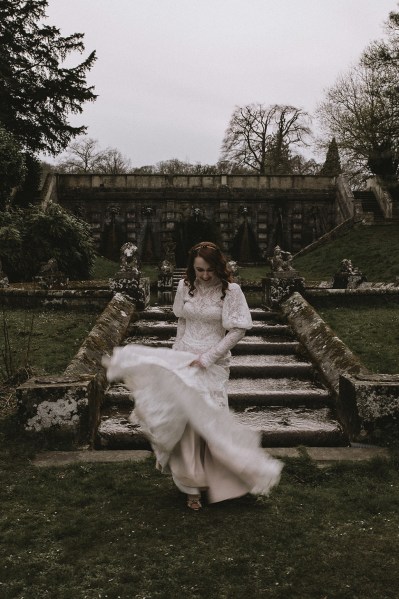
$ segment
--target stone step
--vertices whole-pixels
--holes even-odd
[[[173,324],[177,320],[170,306],[166,307],[155,306],[147,308],[145,311],[138,312],[137,315],[136,324],[139,320],[150,321],[169,321]],[[275,311],[267,311],[260,308],[250,310],[253,321],[272,322],[277,322],[281,321],[281,315]]]
[[[260,354],[262,355],[236,355],[231,358],[230,365],[231,378],[246,377],[254,378],[267,377],[312,377],[314,371],[311,362],[304,361],[294,354],[281,355]]]
[[[234,412],[237,420],[260,433],[263,447],[292,447],[300,444],[308,446],[349,446],[349,441],[342,428],[329,408],[312,409],[306,408],[299,408],[295,409],[280,407],[267,409],[249,408],[242,412]]]
[[[233,355],[260,354],[296,354],[301,348],[299,341],[287,341],[283,336],[280,340],[278,336],[274,337],[272,342],[267,337],[257,336],[244,337],[232,350]],[[141,344],[152,347],[162,347],[171,348],[175,338],[174,336],[167,339],[161,339],[155,336],[149,337],[127,337],[124,344],[132,343]]]
[[[283,406],[296,407],[300,406],[313,407],[330,406],[332,402],[331,394],[325,387],[311,380],[305,380],[293,377],[292,378],[283,377],[279,378],[264,378],[260,379],[240,378],[230,378],[227,389],[230,407],[239,409],[254,406],[260,407]],[[116,410],[134,407],[134,399],[126,387],[122,384],[112,384],[105,393],[103,415],[107,415],[109,408]]]
[[[174,334],[172,337],[164,339],[160,338],[156,336],[134,337],[126,337],[124,341],[124,345],[131,344],[139,344],[151,347],[171,348],[175,339]]]
[[[151,449],[150,444],[142,432],[140,425],[138,423],[131,423],[128,419],[131,413],[131,409],[124,410],[114,414],[110,413],[103,416],[97,431],[95,442],[95,449]]]
[[[285,336],[278,337],[278,335],[274,336],[272,340],[265,336],[250,335],[243,338],[232,350],[233,355],[244,354],[293,354],[298,352],[301,346],[299,342],[294,340],[288,342]]]
[[[103,409],[103,415],[107,414],[104,410],[112,407],[115,409],[119,407],[123,409],[126,407],[130,407],[132,410],[134,406],[134,400],[130,392],[125,385],[121,383],[119,384],[114,383],[107,389],[104,395]]]
[[[273,324],[266,324],[261,321],[254,321],[251,329],[247,330],[246,335],[249,336],[258,336],[273,337],[278,336],[286,338],[294,338],[293,333],[291,329],[288,325],[279,323]]]
[[[287,406],[291,407],[304,406],[311,408],[313,407],[330,406],[332,402],[331,394],[325,387],[311,380],[306,380],[295,378],[280,377],[282,378],[259,378],[255,379],[245,378],[231,378],[228,382],[227,388],[230,408],[235,408],[255,406],[261,407],[280,406]]]
[[[261,308],[251,308],[250,311],[253,322],[254,321],[280,322],[282,320],[282,316],[279,312],[271,310],[265,310]]]
[[[155,321],[142,319],[130,325],[128,333],[128,337],[152,337],[156,336],[162,338],[170,337],[176,335],[176,324],[169,321]],[[261,321],[255,321],[252,328],[245,334],[252,336],[257,336],[261,335],[269,337],[278,335],[293,339],[293,334],[291,330],[287,325],[279,324],[265,324]]]
[[[172,310],[171,306],[165,307],[154,307],[156,306],[148,308],[144,311],[137,312],[137,318],[136,322],[143,319],[147,321],[166,321],[175,322],[176,318]]]
[[[290,447],[302,444],[309,446],[348,446],[348,440],[341,427],[334,418],[329,408],[323,408],[311,410],[303,407],[294,409],[282,407],[263,409],[252,407],[240,412],[234,412],[236,418],[240,423],[253,429],[260,433],[263,447]],[[130,410],[104,416],[98,429],[95,445],[95,449],[149,449],[150,445],[143,433],[138,422],[131,422]],[[134,420],[134,409],[132,413]]]
[[[177,326],[176,323],[169,320],[165,321],[157,321],[141,319],[130,325],[127,334],[128,337],[134,337],[138,338],[145,337],[169,338],[176,335]]]

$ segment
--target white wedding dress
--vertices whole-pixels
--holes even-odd
[[[161,469],[171,471],[175,484],[183,493],[194,494],[207,489],[209,503],[240,496],[247,493],[266,494],[279,481],[282,464],[269,456],[261,449],[257,433],[237,422],[228,408],[227,387],[230,351],[252,326],[251,316],[244,296],[238,284],[230,283],[223,301],[221,282],[214,278],[209,281],[196,280],[194,294],[190,297],[188,286],[180,280],[172,309],[178,318],[177,334],[173,349],[153,348],[132,344],[122,348],[116,348],[111,358],[105,361],[109,380],[123,380],[135,398],[135,414],[152,445]],[[204,368],[189,366],[194,359],[199,359]]]

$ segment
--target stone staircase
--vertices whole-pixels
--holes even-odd
[[[373,213],[375,222],[382,221],[384,220],[384,216],[377,199],[372,191],[354,191],[354,195],[355,199],[360,200],[364,212],[369,212]]]
[[[173,273],[173,291],[176,291],[178,284],[181,278],[184,278],[186,272],[186,268],[176,268]]]
[[[319,446],[346,446],[349,442],[340,424],[335,417],[331,395],[320,379],[313,366],[306,357],[302,348],[278,313],[257,309],[251,310],[254,326],[233,350],[230,379],[228,386],[229,404],[239,421],[259,431],[262,438],[262,445],[266,447]],[[134,400],[122,384],[110,386],[106,394],[101,421],[94,446],[98,449],[149,449],[149,444],[141,432],[138,424],[127,420],[134,407]],[[171,347],[176,331],[176,320],[170,307],[150,308],[139,314],[139,319],[131,325],[126,343],[140,343],[156,347]]]

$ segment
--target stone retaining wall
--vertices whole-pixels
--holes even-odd
[[[294,293],[281,304],[281,309],[288,322],[295,332],[299,340],[307,350],[311,358],[315,362],[330,388],[336,395],[339,391],[339,379],[341,374],[356,374],[361,371],[368,372],[362,365],[360,361],[336,335],[308,302],[298,293]]]
[[[46,308],[85,309],[96,311],[104,309],[113,296],[113,291],[105,289],[63,289],[59,290],[51,289],[39,289],[10,287],[0,289],[0,305],[15,308],[33,308],[42,307]]]
[[[345,425],[351,439],[355,439],[365,431],[371,433],[381,423],[386,423],[388,418],[399,423],[399,375],[374,374],[369,371],[322,319],[311,305],[299,293],[295,293],[282,303],[280,307],[287,320],[336,397],[339,415]],[[342,292],[347,290],[333,290]]]
[[[45,438],[47,448],[67,447],[71,448],[81,445],[92,446],[94,436],[100,417],[100,410],[107,382],[104,369],[101,363],[103,356],[112,352],[113,347],[120,345],[126,334],[127,329],[135,311],[135,307],[131,300],[122,294],[116,294],[108,304],[75,356],[62,375],[58,376],[33,377],[17,389],[17,398],[20,419],[26,431]]]
[[[320,298],[372,298],[370,297],[380,298],[385,296],[394,297],[399,297],[399,285],[396,283],[362,283],[359,287],[350,289],[336,289],[327,287],[323,288],[311,287],[313,288],[307,287],[305,291],[305,297],[311,299],[309,300]]]
[[[71,376],[93,374],[99,377],[102,383],[106,385],[105,376],[105,371],[101,364],[101,361],[104,355],[112,353],[113,348],[122,342],[126,334],[130,322],[135,311],[135,306],[131,299],[117,292],[107,306],[96,322],[93,328],[64,372],[65,376]]]

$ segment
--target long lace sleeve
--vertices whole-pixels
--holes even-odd
[[[246,329],[234,328],[229,331],[226,335],[216,346],[209,350],[203,353],[199,356],[199,360],[204,368],[208,367],[219,359],[225,356],[245,335]]]
[[[228,290],[227,290],[225,298],[223,302],[222,319],[222,324],[224,329],[229,330],[234,328],[238,328],[247,330],[252,328],[252,320],[246,299],[239,285],[235,283],[231,283]]]
[[[229,331],[224,338],[214,347],[201,354],[199,360],[204,367],[208,367],[219,359],[225,356],[245,335],[246,330],[252,328],[252,318],[244,295],[239,285],[232,283],[230,285],[223,302],[222,317],[222,324],[224,329]]]

